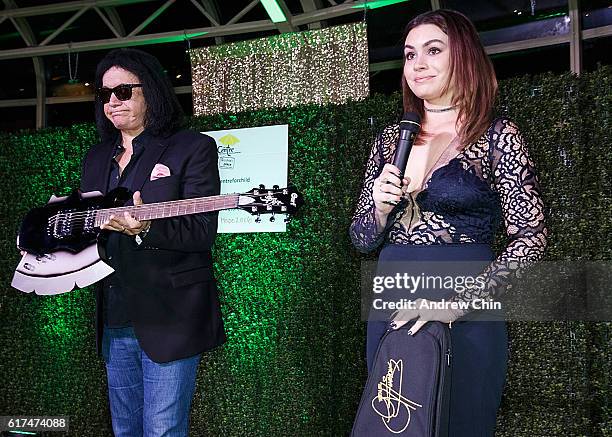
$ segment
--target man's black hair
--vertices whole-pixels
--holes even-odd
[[[156,136],[168,136],[182,126],[184,117],[183,111],[179,103],[170,80],[157,58],[146,52],[135,49],[117,49],[108,53],[100,62],[97,67],[95,79],[95,85],[96,89],[102,86],[102,78],[105,72],[114,67],[119,67],[136,75],[142,85],[142,90],[147,107],[144,122],[146,131]],[[96,98],[95,107],[95,118],[98,131],[103,141],[114,139],[118,131],[104,113],[103,103]]]

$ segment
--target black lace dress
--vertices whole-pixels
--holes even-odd
[[[469,287],[461,293],[452,293],[451,301],[471,302],[497,296],[508,288],[510,278],[518,270],[534,263],[542,257],[546,246],[546,230],[540,189],[534,167],[517,126],[509,119],[501,118],[495,120],[478,141],[458,151],[452,144],[445,150],[424,180],[423,190],[412,193],[393,210],[383,231],[379,232],[376,226],[372,188],[385,163],[392,162],[399,134],[399,125],[387,127],[375,142],[367,164],[365,181],[350,228],[350,236],[355,247],[362,252],[370,252],[382,245],[378,269],[385,261],[454,261],[483,260],[475,275],[485,287]],[[482,312],[466,309],[451,329],[452,360],[450,426],[452,437],[493,436],[497,412],[505,382],[507,363],[507,335],[505,321],[480,321],[472,316]],[[386,322],[368,322],[367,360],[370,370],[378,344],[387,327]],[[509,242],[496,258],[490,248],[497,230],[503,222]]]
[[[350,229],[351,240],[358,250],[368,253],[381,245],[437,245],[478,243],[491,245],[502,218],[509,241],[505,249],[482,273],[486,287],[471,289],[456,295],[453,300],[471,301],[498,295],[504,291],[513,272],[532,264],[542,257],[546,246],[546,230],[540,189],[535,170],[517,126],[511,121],[503,118],[495,120],[488,132],[477,141],[458,152],[451,147],[443,153],[426,179],[422,190],[417,195],[412,194],[392,213],[383,232],[378,232],[374,217],[373,184],[385,164],[392,161],[399,134],[399,125],[387,127],[376,140],[368,161],[364,184]]]

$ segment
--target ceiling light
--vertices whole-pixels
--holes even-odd
[[[287,20],[285,15],[276,0],[260,0],[261,4],[263,5],[267,12],[270,18],[273,23],[286,22]]]

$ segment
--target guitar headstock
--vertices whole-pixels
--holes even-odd
[[[285,214],[290,215],[296,213],[298,209],[303,203],[302,195],[293,186],[289,186],[285,188],[280,188],[275,184],[272,189],[266,188],[261,184],[258,188],[254,188],[247,192],[239,195],[238,207],[254,215],[267,214]]]

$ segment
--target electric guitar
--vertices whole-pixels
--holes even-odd
[[[303,203],[302,195],[293,187],[267,189],[261,185],[245,193],[212,196],[130,206],[122,206],[132,197],[126,188],[118,188],[103,196],[99,192],[83,193],[76,191],[65,197],[52,197],[47,205],[30,210],[22,221],[17,238],[17,247],[25,253],[16,269],[12,283],[13,287],[25,292],[34,291],[38,294],[56,294],[70,291],[76,287],[83,287],[93,284],[115,271],[101,259],[98,249],[98,242],[101,232],[100,226],[106,222],[110,215],[123,215],[126,211],[138,220],[153,220],[230,209],[242,209],[256,216],[256,223],[261,221],[260,214],[272,214],[270,220],[275,221],[275,214],[293,215]]]

